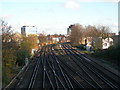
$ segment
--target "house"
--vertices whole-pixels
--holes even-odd
[[[85,47],[88,52],[89,50],[90,52],[91,48],[100,49],[106,49],[113,45],[113,39],[109,37],[109,38],[102,39],[102,37],[95,37],[97,38],[93,37],[87,37],[86,39],[87,43],[86,41],[86,47]],[[84,43],[82,44],[85,44],[85,40],[84,38]]]
[[[106,39],[102,39],[102,49],[106,49],[111,46],[113,45],[113,39],[111,38],[104,38]]]
[[[48,44],[56,43],[57,42],[62,43],[67,41],[67,40],[65,35],[60,35],[62,34],[59,35],[56,34],[52,35],[47,35],[47,39],[46,37]]]

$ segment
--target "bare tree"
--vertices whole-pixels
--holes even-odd
[[[100,37],[101,32],[95,27],[97,26],[93,26],[89,25],[87,26],[86,27],[86,36],[89,37]]]
[[[101,25],[103,26],[98,26],[98,28],[97,28],[100,32],[100,37],[101,35],[102,39],[108,38],[109,37],[110,29],[108,26],[105,26]]]
[[[83,35],[84,30],[83,26],[79,24],[74,24],[73,26],[72,24],[71,30],[70,39],[73,44],[78,45],[80,41],[81,44],[83,38],[84,34]]]
[[[10,49],[14,50],[18,48],[18,44],[14,38],[15,34],[14,32],[13,34],[12,26],[8,25],[8,23],[1,19],[0,22],[1,29],[2,33],[2,48],[5,49]]]
[[[40,33],[38,37],[39,43],[40,44],[42,45],[46,42],[46,38],[45,34],[41,33],[41,35]]]

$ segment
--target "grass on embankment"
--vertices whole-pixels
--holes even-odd
[[[96,51],[95,53],[91,54],[93,56],[98,58],[102,58],[117,64],[120,63],[120,47],[111,47],[106,50]]]
[[[94,53],[90,54],[91,56],[97,58],[105,60],[107,62],[109,63],[107,64],[115,64],[116,66],[116,68],[117,66],[119,71],[120,69],[120,46],[118,47],[109,47],[108,49],[104,50],[97,51]]]

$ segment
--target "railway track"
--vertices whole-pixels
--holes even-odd
[[[68,74],[68,70],[66,73],[66,69],[70,67],[65,68],[65,66],[64,68],[62,64],[61,66],[61,64],[58,60],[57,56],[56,56],[54,51],[50,53],[53,55],[51,55],[53,59],[51,60],[54,60],[56,62],[56,66],[57,64],[59,68],[63,77],[65,81],[65,82],[69,88],[78,88],[83,87],[76,81],[78,80],[75,80],[71,74],[73,73],[73,72],[70,74],[69,75],[70,71]],[[50,49],[53,50],[55,49]]]
[[[67,71],[79,84],[82,88],[95,88],[95,86],[90,83],[87,79],[83,77],[81,73],[79,73],[76,69],[65,62],[66,60],[67,59],[63,58],[61,57],[62,56],[58,57],[62,66],[65,66],[62,68],[66,69],[66,73]]]
[[[87,57],[83,55],[79,55],[81,54],[80,51],[75,49],[76,50],[71,51],[74,52],[78,57],[85,59],[87,59],[86,61],[86,62],[91,61],[93,63],[88,62],[93,66],[91,67],[97,67],[97,68],[99,71],[100,72],[104,74],[104,75],[108,75],[106,76],[112,79],[112,81],[116,82],[116,84],[120,83],[119,78],[120,80],[120,76],[117,74],[109,70],[103,66],[97,63],[93,60],[91,59],[89,59],[85,58]],[[76,51],[77,53],[78,54],[75,53]],[[71,48],[72,48],[72,47],[71,46]],[[81,57],[81,56],[82,56],[83,57]]]
[[[63,69],[65,68],[69,68],[67,67],[63,67],[59,61],[58,61],[53,49],[52,44],[51,46],[47,46],[43,48],[44,52],[41,52],[40,57],[38,57],[42,59],[40,61],[39,59],[36,63],[36,65],[34,69],[33,76],[32,74],[31,79],[28,86],[28,89],[35,88],[54,88],[52,89],[59,88],[67,89],[72,88],[80,88],[82,87],[80,83],[78,83],[78,81],[74,79],[72,75],[71,76],[70,72],[68,73],[68,70],[67,73],[65,73],[67,72],[65,71],[69,69]],[[71,71],[71,73],[75,74],[74,73],[74,72]]]
[[[114,75],[114,76],[117,76],[112,78],[108,76],[111,75],[112,75],[114,74],[113,73],[108,71],[109,73],[109,75],[107,74],[107,75],[103,73],[103,72],[99,70],[97,65],[95,66],[94,67],[92,63],[91,65],[91,62],[87,60],[85,60],[86,58],[81,57],[80,52],[78,52],[80,53],[76,55],[76,50],[77,49],[73,50],[75,48],[70,48],[69,45],[65,46],[67,45],[63,45],[62,47],[64,51],[65,51],[67,55],[71,56],[71,58],[76,64],[79,68],[89,73],[87,75],[92,77],[96,79],[92,79],[93,80],[95,81],[96,80],[96,82],[99,82],[99,84],[95,83],[98,85],[100,86],[98,87],[105,88],[119,89],[119,87],[120,89],[118,80],[113,80],[113,78],[115,78],[119,79],[119,76]],[[102,80],[102,85],[100,85],[100,83]],[[95,78],[96,75],[98,78]],[[103,68],[102,70],[104,70]],[[93,75],[94,73],[94,77]]]
[[[42,86],[43,82],[42,84],[43,78],[43,74],[42,76],[43,70],[43,64],[42,66],[44,52],[42,52],[46,49],[43,47],[41,51],[39,53],[40,55],[37,61],[36,62],[36,66],[35,64],[34,70],[30,79],[30,82],[28,84],[28,90],[35,87],[38,88],[42,88]],[[36,84],[36,78],[40,81],[38,83],[41,85]],[[39,71],[40,71],[40,72],[39,73]],[[39,76],[38,77],[38,75],[39,75]]]
[[[41,89],[43,88],[48,89],[52,88],[53,90],[56,89],[69,89],[82,88],[86,89],[87,88],[97,89],[99,88],[103,89],[105,88],[113,90],[119,90],[120,88],[118,85],[120,82],[120,81],[117,80],[120,79],[120,77],[111,72],[108,71],[103,67],[91,60],[87,60],[88,58],[81,54],[80,51],[74,48],[69,44],[61,44],[61,47],[58,45],[56,49],[56,45],[48,45],[41,48],[43,49],[39,50],[39,51],[35,61],[34,62],[34,67],[31,75],[25,88],[29,89],[27,90],[36,89]],[[16,89],[23,85],[22,81],[21,80],[21,85],[15,86],[17,87]],[[110,76],[111,74],[112,76],[112,77]]]

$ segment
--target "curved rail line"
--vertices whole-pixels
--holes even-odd
[[[82,57],[81,57],[79,50],[75,50],[71,51],[74,52],[74,55],[75,53],[79,58],[86,60],[84,61],[90,63],[91,66],[94,67],[98,67],[94,69],[98,69],[101,74],[102,72],[104,76],[106,76],[117,85],[118,83],[118,86],[120,82],[119,79],[120,81],[120,76],[107,69],[101,65],[97,63],[91,59],[88,60],[92,61],[92,63],[88,62],[89,61],[84,59],[86,59],[86,57],[82,55]],[[78,52],[79,52],[79,55],[77,52],[77,55],[75,52],[77,51]],[[103,73],[103,71],[104,71],[104,72]],[[120,87],[119,86],[119,88],[120,88]]]
[[[36,66],[34,68],[33,75],[32,73],[31,79],[28,86],[28,89],[35,88],[37,87],[38,88],[53,88],[53,89],[57,88],[61,88],[65,89],[74,88],[72,89],[77,88],[83,88],[83,86],[75,79],[73,77],[70,73],[67,72],[69,71],[67,71],[69,67],[63,67],[59,61],[58,60],[56,56],[52,45],[48,46],[47,46],[42,49],[44,50],[41,50],[39,59],[36,62]],[[42,75],[40,79],[39,77],[39,81],[37,78],[40,76],[38,75],[41,71]],[[41,79],[41,83],[42,85],[38,87],[38,84],[36,83],[40,83],[39,82]],[[73,74],[75,73],[71,71]]]
[[[115,85],[119,83],[115,83],[113,84],[113,81],[110,81],[106,75],[102,75],[103,74],[98,72],[100,70],[98,69],[94,66],[89,61],[85,60],[85,58],[81,58],[81,56],[79,55],[79,58],[78,55],[76,55],[76,53],[74,52],[74,50],[71,50],[72,49],[65,45],[62,46],[67,54],[68,54],[69,51],[69,54],[70,54],[74,56],[74,58],[76,58],[77,63],[76,64],[79,65],[80,67],[79,62],[82,63],[86,68],[89,69],[89,71],[93,72],[93,73],[99,77],[99,79],[100,79],[104,82],[109,86],[108,88],[110,87],[114,89],[118,89],[118,85]],[[68,51],[66,52],[66,50]],[[75,59],[73,59],[75,61]],[[80,61],[78,62],[78,61]],[[92,65],[90,66],[90,65]],[[107,78],[106,77],[107,77]]]
[[[65,89],[84,88],[92,88],[96,89],[98,88],[105,89],[103,88],[116,89],[120,89],[120,88],[118,85],[120,81],[115,81],[118,79],[120,79],[120,77],[111,72],[108,71],[103,67],[99,65],[93,61],[92,60],[88,60],[88,58],[81,54],[80,51],[74,48],[69,44],[60,44],[60,46],[58,45],[48,45],[41,48],[37,53],[38,54],[39,54],[36,59],[34,65],[35,63],[34,69],[31,76],[27,88],[28,86],[28,90],[34,89],[39,89],[46,88],[44,89],[51,88],[54,90],[57,89]],[[113,75],[113,78],[108,75],[107,74]]]

